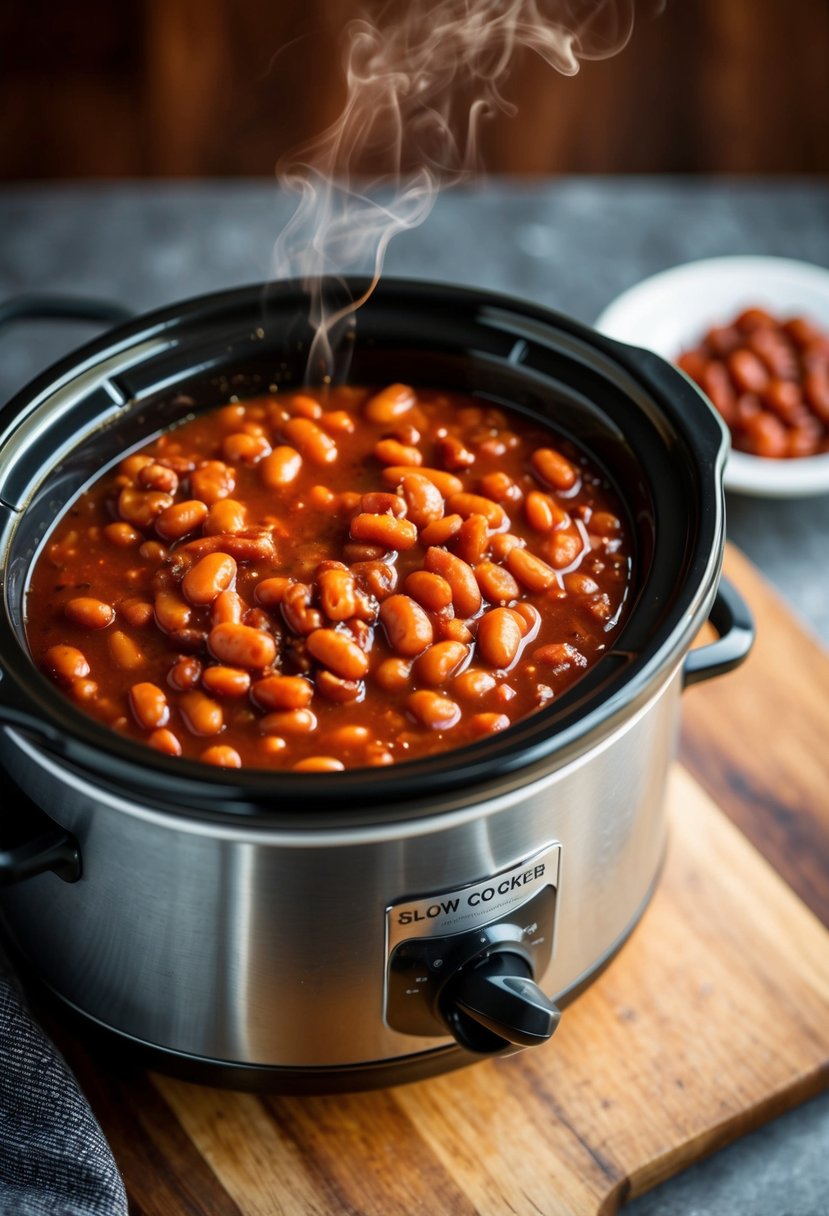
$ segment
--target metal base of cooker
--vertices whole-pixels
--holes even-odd
[[[126,1062],[202,1085],[240,1091],[308,1095],[359,1091],[386,1088],[427,1079],[492,1057],[469,1052],[454,1043],[437,1049],[392,1059],[351,1066],[297,1068],[216,1060],[178,1052],[136,1039],[92,1017],[54,991],[38,977],[29,972],[18,954],[16,960],[21,962],[27,986],[32,985],[54,1011],[62,1014],[60,1025],[70,1024],[90,1045],[97,1061],[118,1072]],[[594,982],[613,960],[639,923],[653,896],[664,865],[664,852],[656,876],[636,914],[603,956],[567,989],[553,998],[560,1009],[568,1006]],[[514,1048],[496,1054],[501,1057],[516,1053]]]

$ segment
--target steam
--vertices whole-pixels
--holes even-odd
[[[396,234],[420,226],[430,213],[440,191],[472,178],[479,166],[478,142],[481,123],[496,112],[515,113],[502,90],[519,51],[531,51],[564,75],[575,75],[581,59],[604,58],[624,47],[633,29],[633,0],[412,0],[384,5],[373,21],[367,16],[349,22],[344,31],[346,100],[340,117],[324,132],[277,165],[279,182],[299,196],[296,210],[274,245],[273,278],[302,278],[310,297],[310,321],[315,331],[307,372],[310,381],[330,381],[335,349],[379,279],[388,245]],[[360,299],[335,304],[323,284],[357,272],[370,274],[370,287]]]

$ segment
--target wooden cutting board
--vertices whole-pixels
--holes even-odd
[[[671,838],[666,868],[654,900],[630,941],[599,980],[567,1010],[551,1045],[421,1083],[374,1093],[307,1098],[263,1097],[219,1091],[142,1073],[106,1074],[75,1041],[62,1040],[124,1171],[133,1216],[502,1216],[607,1216],[628,1199],[829,1085],[829,689],[829,657],[802,631],[744,558],[730,550],[726,569],[754,606],[759,633],[756,649],[741,671],[687,691],[680,764],[675,765],[668,792]]]

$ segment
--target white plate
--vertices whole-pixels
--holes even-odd
[[[756,305],[781,316],[801,315],[829,330],[829,270],[794,260],[773,257],[737,256],[701,260],[681,265],[646,279],[622,294],[603,311],[594,326],[608,336],[630,344],[650,349],[672,361],[684,350],[696,345],[710,326],[727,323],[744,308]],[[725,470],[725,486],[734,491],[777,497],[829,493],[829,455],[778,460],[756,457],[740,452],[731,452]]]

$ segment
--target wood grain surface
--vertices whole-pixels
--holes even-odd
[[[106,1071],[74,1040],[63,1041],[126,1176],[133,1216],[442,1216],[602,1216],[701,1157],[829,1085],[829,934],[825,926],[829,877],[826,740],[829,735],[829,659],[798,627],[745,559],[730,550],[726,569],[753,605],[759,628],[756,650],[740,673],[688,690],[680,766],[675,764],[668,791],[671,837],[665,870],[653,901],[628,944],[596,983],[567,1010],[551,1045],[418,1084],[373,1093],[306,1098],[248,1095],[203,1088],[156,1075]]]

